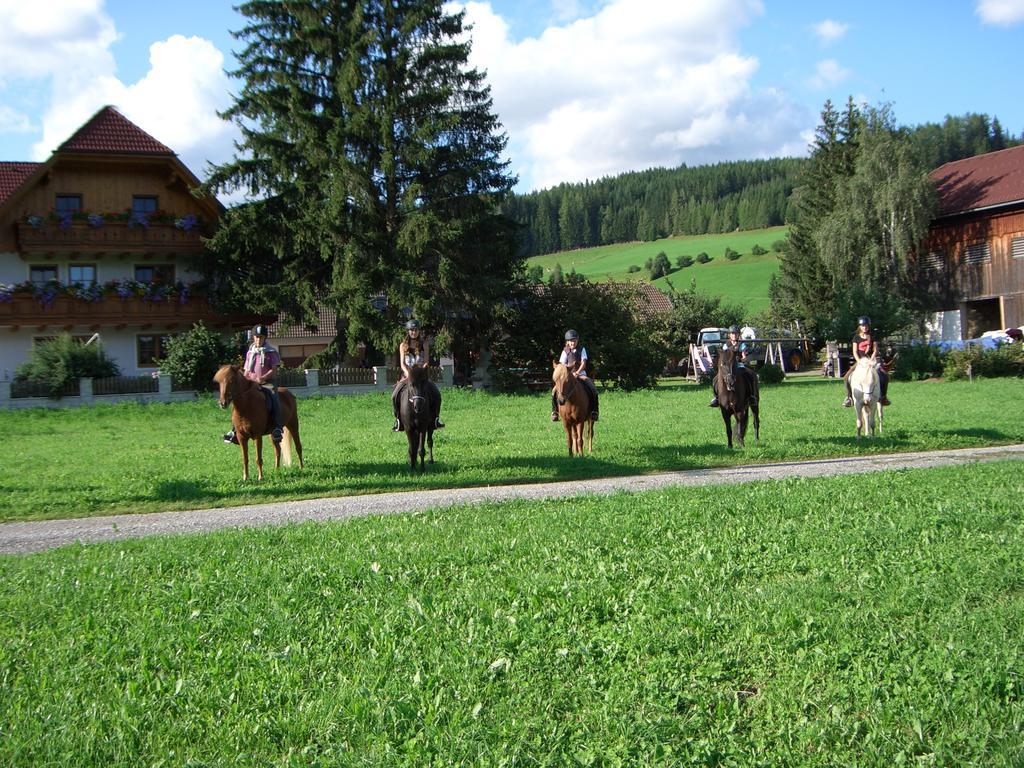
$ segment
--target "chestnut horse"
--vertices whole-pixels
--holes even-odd
[[[566,433],[569,456],[582,456],[585,437],[588,441],[588,451],[592,456],[593,448],[594,424],[591,414],[590,398],[585,388],[563,363],[553,362],[553,374],[554,390],[557,400],[559,417],[563,424]]]
[[[271,422],[263,387],[244,376],[240,367],[236,365],[224,365],[216,373],[213,380],[219,387],[219,407],[226,408],[229,403],[233,404],[232,422],[241,450],[244,482],[249,480],[248,451],[248,440],[253,440],[256,445],[256,462],[259,480],[263,481],[262,439],[264,435],[269,435],[274,426]],[[278,388],[278,396],[284,433],[281,445],[272,443],[275,455],[275,468],[280,468],[283,448],[285,466],[291,466],[291,442],[294,442],[300,467],[304,466],[297,414],[296,399],[286,388]]]
[[[738,367],[734,368],[735,351],[727,346],[723,346],[719,354],[716,378],[716,392],[727,436],[729,449],[733,447],[734,438],[743,448],[748,424],[748,410],[753,413],[755,439],[759,440],[759,388],[756,374],[750,369]],[[730,423],[735,416],[735,427]]]
[[[883,412],[879,375],[875,362],[866,356],[859,358],[856,365],[850,375],[850,383],[856,417],[857,439],[860,439],[862,432],[867,436],[873,436],[882,432]]]
[[[416,470],[418,453],[420,472],[425,469],[424,460],[429,450],[429,463],[433,464],[433,434],[441,405],[441,395],[435,384],[428,379],[428,368],[416,366],[410,369],[410,377],[400,396],[400,418],[408,439],[409,460],[412,469]]]

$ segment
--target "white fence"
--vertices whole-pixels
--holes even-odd
[[[14,409],[38,407],[63,408],[122,402],[159,403],[190,401],[197,395],[191,390],[180,391],[173,388],[171,375],[161,374],[151,381],[143,381],[144,377],[126,377],[122,382],[128,386],[114,386],[112,379],[79,379],[77,394],[64,395],[58,399],[36,396],[12,396],[12,382],[0,380],[0,409]],[[284,384],[298,397],[349,395],[390,391],[397,379],[384,365],[367,369],[345,369],[330,371],[311,369],[304,371],[304,379],[290,380]],[[449,364],[430,369],[430,378],[442,388],[451,387],[453,383],[453,366]],[[129,392],[123,390],[132,388],[150,390]]]

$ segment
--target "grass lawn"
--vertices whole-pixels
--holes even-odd
[[[1024,485],[1019,461],[971,466],[554,501],[475,506],[412,515],[121,542],[0,559],[0,764],[7,766],[422,766],[426,765],[1017,766],[1024,764]],[[930,388],[936,440],[945,441],[944,411],[976,412],[978,399],[939,385]],[[802,432],[819,452],[835,442],[816,421]],[[976,388],[999,401],[996,388]]]
[[[752,256],[749,251],[756,245],[769,250],[772,243],[786,236],[786,226],[711,235],[668,238],[651,242],[619,244],[539,256],[529,259],[528,265],[542,265],[547,275],[557,262],[567,273],[571,268],[593,280],[647,279],[647,272],[628,273],[630,265],[643,266],[646,260],[664,251],[674,266],[677,256],[687,255],[695,257],[703,251],[713,258],[710,262],[678,270],[667,277],[678,289],[688,288],[692,279],[703,293],[724,296],[729,303],[745,304],[749,314],[765,310],[769,307],[768,289],[771,276],[778,271],[778,254],[770,253],[760,256]],[[723,255],[727,246],[743,255],[737,261],[727,261]],[[653,283],[665,291],[665,278],[660,278]]]
[[[406,470],[406,437],[391,433],[390,401],[383,395],[301,400],[300,418],[307,465],[274,471],[269,450],[266,481],[242,483],[239,449],[220,442],[230,418],[208,398],[185,404],[104,406],[53,411],[41,409],[5,412],[2,419],[10,442],[0,469],[0,520],[87,516],[108,513],[209,507],[383,491],[560,480],[747,463],[762,463],[834,456],[1008,443],[1024,440],[1024,411],[1005,405],[1020,398],[1021,381],[1010,379],[964,382],[893,383],[884,437],[857,444],[852,410],[841,409],[841,383],[803,377],[762,391],[762,440],[730,453],[719,412],[706,407],[710,389],[679,383],[636,393],[605,392],[592,459],[568,458],[562,426],[548,421],[549,399],[544,396],[501,396],[461,390],[445,390],[443,413],[448,428],[435,434],[435,465],[422,477]]]

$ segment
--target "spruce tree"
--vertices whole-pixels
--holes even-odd
[[[438,0],[306,0],[250,0],[239,7],[247,25],[235,35],[244,43],[235,75],[244,85],[224,117],[237,123],[243,133],[235,159],[212,169],[206,187],[215,192],[244,191],[253,201],[229,210],[210,247],[216,256],[215,282],[224,301],[287,311],[300,320],[309,318],[318,300],[336,309],[339,318],[338,339],[351,349],[358,340],[389,349],[406,312],[412,311],[428,329],[440,331],[458,352],[473,346],[490,327],[494,311],[519,266],[514,225],[498,211],[515,181],[500,157],[507,140],[493,111],[483,74],[470,68],[462,13],[452,13]]]

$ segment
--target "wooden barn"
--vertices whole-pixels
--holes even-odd
[[[939,213],[931,225],[926,241],[922,265],[940,298],[936,335],[946,338],[972,339],[987,331],[1024,326],[1024,145],[945,164],[931,173],[939,197]]]

